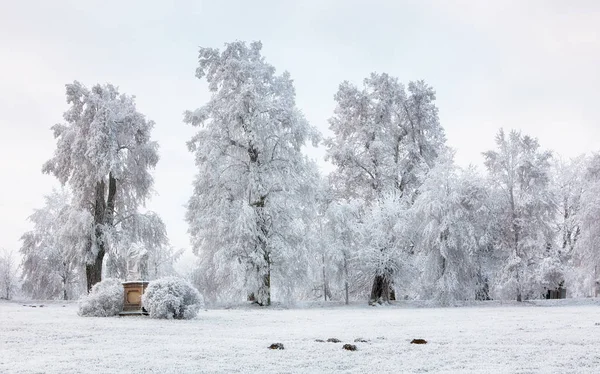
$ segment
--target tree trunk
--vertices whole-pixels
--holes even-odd
[[[513,238],[514,253],[517,258],[523,259],[519,250],[519,245],[520,237],[519,232],[520,228],[517,222],[517,217],[516,208],[513,190],[512,186],[509,190],[509,199],[511,211],[512,227],[514,237]],[[516,269],[517,291],[517,301],[520,302],[522,301],[521,286],[521,279],[519,271],[519,268]]]
[[[98,254],[93,264],[86,264],[86,269],[87,289],[88,293],[90,292],[92,287],[97,283],[101,282],[102,268],[103,260],[105,252],[103,248],[98,253]]]
[[[374,305],[377,303],[381,304],[384,303],[389,303],[390,297],[390,283],[385,275],[376,275],[373,284],[370,298],[369,305]]]
[[[348,272],[348,268],[347,259],[345,255],[344,256],[344,266],[345,294],[345,305],[348,305],[349,303],[349,286],[348,277],[349,279]]]
[[[348,281],[345,281],[345,305],[349,305],[349,286]]]
[[[327,295],[328,291],[327,286],[326,272],[325,265],[325,257],[326,256],[322,255],[322,267],[323,285],[323,291],[324,301],[327,301]]]
[[[517,302],[521,302],[522,300],[521,283],[521,279],[519,269],[518,267],[516,270],[517,289],[517,295],[516,300]]]
[[[264,286],[266,290],[266,306],[270,306],[271,304],[271,293],[270,284],[271,280],[270,273],[270,264],[269,267],[267,274],[264,277]]]
[[[63,296],[63,300],[68,300],[67,289],[67,279],[66,275],[63,275],[62,280]],[[65,265],[63,262],[63,266]]]
[[[259,286],[258,292],[256,293],[257,297],[255,301],[258,305],[263,306],[271,306],[271,296],[270,283],[271,279],[270,274],[270,265],[269,263],[266,273],[262,277],[261,283]]]
[[[106,210],[103,217],[104,223],[109,225],[113,225],[114,221],[115,206],[116,200],[116,194],[117,182],[115,178],[113,177],[112,173],[109,173],[109,178],[108,195],[106,203]]]
[[[256,293],[258,305],[267,306],[271,305],[271,291],[270,287],[271,279],[271,260],[267,240],[269,232],[267,225],[267,219],[265,216],[264,208],[267,196],[260,196],[259,200],[251,204],[256,208],[258,217],[257,227],[260,234],[258,239],[257,250],[262,253],[264,261],[264,265],[258,265],[256,271],[257,269],[259,280],[259,289]]]
[[[248,300],[256,302],[259,306],[267,306],[271,305],[271,291],[270,287],[271,279],[271,264],[270,257],[267,251],[263,248],[264,252],[263,255],[266,263],[266,267],[264,268],[260,266],[255,266],[259,282],[258,286],[258,290],[250,295],[255,300]]]
[[[108,198],[105,200],[106,185],[104,179],[96,183],[96,199],[94,209],[94,222],[95,226],[94,237],[95,245],[98,246],[98,252],[92,264],[86,264],[86,277],[88,294],[94,285],[102,280],[102,268],[104,256],[106,252],[106,243],[104,242],[102,226],[112,226],[114,222],[114,215],[116,198],[117,184],[117,180],[113,177],[112,173],[109,173],[108,180]],[[89,243],[90,247],[94,244]]]

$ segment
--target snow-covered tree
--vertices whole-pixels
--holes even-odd
[[[347,82],[341,84],[335,98],[337,105],[334,116],[330,120],[330,128],[334,136],[326,141],[328,159],[338,168],[332,174],[334,187],[343,193],[343,198],[363,200],[367,207],[378,206],[379,213],[371,213],[383,219],[387,216],[401,213],[390,205],[391,200],[397,201],[404,209],[408,209],[421,182],[428,169],[432,167],[440,151],[444,146],[445,136],[438,119],[434,90],[422,81],[408,83],[408,91],[397,79],[385,74],[373,74],[365,80],[362,90]],[[375,261],[372,271],[374,278],[370,303],[389,300],[391,282],[395,271],[385,266],[393,262]],[[398,237],[390,232],[388,238],[373,238],[382,246],[377,249],[382,253],[378,257],[397,260],[400,252],[409,251],[411,243],[397,241]],[[399,245],[403,249],[387,247],[392,244]]]
[[[579,277],[583,287],[583,294],[587,296],[593,296],[600,292],[600,154],[594,154],[587,163],[587,170],[585,170],[583,188],[581,195],[579,218],[580,224],[580,235],[574,247],[573,254],[573,264],[577,269]]]
[[[410,200],[403,198],[397,193],[389,192],[380,197],[370,205],[361,218],[362,241],[360,242],[361,248],[358,252],[360,260],[363,262],[362,273],[367,276],[375,274],[370,293],[370,304],[386,302],[396,299],[396,290],[394,285],[404,286],[403,291],[405,295],[409,293],[405,286],[416,277],[417,273],[412,265],[412,256],[414,252],[415,234],[411,224]]]
[[[544,284],[544,278],[558,262],[557,251],[552,245],[554,232],[553,227],[555,208],[554,198],[549,187],[551,152],[541,150],[537,140],[513,130],[507,135],[501,129],[496,137],[497,149],[483,153],[492,188],[491,192],[494,215],[494,230],[495,240],[494,247],[504,260],[496,279],[496,293],[503,297],[515,297],[519,302],[525,297],[536,297],[544,291],[544,287],[554,287],[558,285]]]
[[[18,289],[18,263],[14,252],[4,249],[0,249],[0,299],[10,300]]]
[[[153,180],[150,171],[158,162],[158,144],[149,138],[155,122],[146,120],[145,116],[136,110],[134,97],[119,93],[117,88],[110,84],[96,85],[89,89],[76,81],[66,85],[66,96],[70,107],[64,114],[65,123],[53,126],[54,135],[57,140],[57,146],[54,156],[44,164],[43,172],[55,175],[63,185],[68,184],[73,195],[69,226],[86,226],[90,234],[81,242],[76,234],[75,253],[85,264],[88,292],[93,285],[101,280],[104,257],[108,252],[126,248],[132,243],[141,243],[152,248],[164,244],[166,240],[165,227],[154,213],[139,213],[139,208],[144,205],[152,190]]]
[[[175,269],[175,265],[184,253],[184,249],[176,249],[171,246],[163,246],[158,248],[158,249],[147,254],[147,265],[148,279],[152,280],[167,276],[173,276],[177,275],[177,271]]]
[[[106,261],[106,269],[105,276],[121,279],[136,280],[152,280],[167,276],[177,275],[174,266],[182,254],[184,249],[176,250],[171,246],[167,244],[153,246],[149,246],[143,243],[130,243],[115,251],[111,251],[108,255]]]
[[[82,264],[68,245],[70,241],[66,238],[64,229],[68,221],[70,195],[67,190],[55,191],[45,197],[45,204],[43,208],[35,210],[29,219],[34,225],[33,229],[20,237],[23,243],[20,251],[23,257],[22,266],[22,287],[24,292],[35,299],[50,299],[61,298],[65,300],[77,297],[81,288],[83,278],[81,272]],[[83,240],[85,236],[78,239]]]
[[[351,295],[360,294],[361,286],[358,281],[360,277],[359,256],[360,243],[362,242],[361,213],[361,202],[355,200],[347,201],[340,199],[335,199],[331,191],[327,191],[322,205],[322,209],[319,219],[319,230],[318,235],[320,239],[317,246],[321,249],[316,253],[320,272],[315,272],[322,277],[323,294],[330,298],[343,298],[348,305]]]
[[[553,185],[557,199],[558,211],[558,230],[560,234],[556,237],[562,254],[567,262],[579,238],[581,230],[580,226],[581,198],[586,185],[585,174],[585,167],[588,161],[585,156],[581,156],[574,159],[567,161],[558,160],[554,165],[554,176]]]
[[[551,186],[556,200],[557,208],[555,222],[555,229],[556,233],[554,246],[558,253],[559,265],[554,272],[554,276],[561,282],[568,287],[571,295],[578,295],[582,290],[581,286],[583,273],[580,271],[581,267],[574,253],[581,235],[583,206],[582,197],[588,185],[586,178],[586,169],[589,159],[583,155],[570,160],[555,159],[553,163],[553,177]]]
[[[208,103],[196,110],[185,113],[185,122],[199,128],[198,132],[188,143],[189,150],[194,153],[198,173],[194,182],[194,192],[188,203],[187,219],[194,251],[218,278],[227,278],[228,286],[238,291],[245,290],[261,305],[270,305],[272,279],[277,278],[278,285],[283,288],[296,280],[308,255],[305,236],[306,228],[315,208],[311,191],[317,183],[317,170],[315,165],[307,161],[301,150],[307,141],[318,142],[319,134],[308,123],[295,105],[295,91],[289,73],[276,75],[274,67],[266,62],[261,53],[262,43],[233,42],[226,44],[222,51],[211,48],[200,48],[196,77],[207,80],[212,96]],[[234,273],[237,281],[232,281],[230,272]]]
[[[460,300],[474,300],[480,287],[478,274],[480,270],[479,255],[485,243],[485,227],[481,224],[482,212],[486,209],[484,205],[486,193],[482,179],[473,168],[461,170],[454,165],[451,155],[438,159],[438,163],[431,169],[419,190],[419,194],[412,208],[413,214],[411,218],[417,233],[415,250],[424,260],[420,265],[422,274],[420,295],[427,299],[431,299],[447,304]]]

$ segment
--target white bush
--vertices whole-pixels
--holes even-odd
[[[181,278],[173,277],[166,277],[150,282],[142,298],[143,306],[152,318],[175,319],[191,319],[195,317],[202,304],[202,299],[200,293],[187,281]]]
[[[117,315],[122,311],[124,300],[124,291],[123,286],[120,280],[112,278],[107,278],[93,286],[90,293],[79,301],[79,310],[78,314],[81,316],[87,316],[104,317]]]

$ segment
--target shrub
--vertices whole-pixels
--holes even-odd
[[[122,311],[124,300],[124,292],[122,284],[120,280],[112,278],[108,278],[94,285],[89,294],[80,300],[79,305],[79,310],[78,314],[81,316],[87,316],[104,317],[117,315]]]
[[[191,319],[196,317],[197,313],[201,306],[202,301],[200,293],[187,281],[181,278],[173,277],[166,277],[150,282],[142,298],[143,306],[152,318],[175,319]]]

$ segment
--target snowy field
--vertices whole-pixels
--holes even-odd
[[[243,308],[202,311],[196,320],[186,321],[154,320],[144,317],[83,318],[76,315],[76,304],[49,303],[34,308],[18,303],[0,302],[0,373],[321,373],[338,372],[363,373],[600,373],[600,299],[546,301],[531,303],[486,303],[475,306],[455,308],[419,308],[413,304],[374,308],[361,305],[288,309],[280,308],[265,309]],[[342,350],[343,343],[357,344],[358,351],[353,352]],[[283,343],[286,350],[268,350],[268,345],[277,342]],[[319,343],[315,339],[339,338],[342,343]],[[430,343],[424,345],[409,344],[413,338],[424,338]],[[352,343],[357,338],[365,338],[367,343]]]

